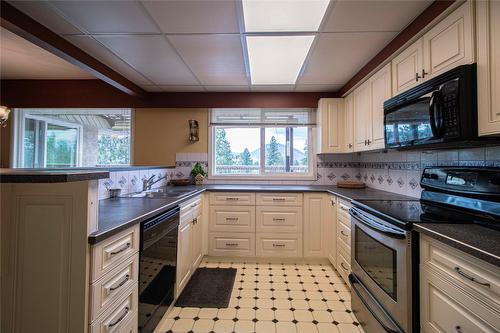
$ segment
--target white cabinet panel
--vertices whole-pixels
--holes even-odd
[[[192,269],[191,260],[193,256],[192,253],[193,223],[187,223],[183,226],[179,227],[178,235],[177,274],[176,280],[177,282],[177,294],[177,298],[189,280],[190,276],[192,272],[191,269]]]
[[[370,149],[382,149],[385,147],[384,116],[384,102],[392,97],[391,90],[391,65],[389,63],[371,77],[370,81],[371,97],[371,131],[370,129],[371,136],[368,143]]]
[[[302,207],[283,207],[261,206],[257,206],[256,215],[256,232],[281,232],[302,233],[302,218],[303,212]]]
[[[257,193],[256,197],[256,201],[257,205],[285,206],[301,206],[303,201],[303,193]]]
[[[220,256],[255,256],[255,233],[209,233],[209,255]]]
[[[408,47],[393,59],[391,63],[392,67],[392,87],[393,95],[396,95],[415,86],[422,82],[421,76],[423,68],[423,40],[420,39]]]
[[[264,233],[266,234],[256,233],[256,255],[259,257],[302,257],[302,234],[269,233]]]
[[[200,264],[203,257],[203,223],[204,221],[200,210],[196,217],[194,215],[192,234],[193,232],[192,241],[193,239],[192,250],[191,269],[193,273]]]
[[[344,104],[343,120],[341,128],[342,138],[341,143],[342,141],[342,147],[341,151],[345,153],[350,153],[354,151],[354,103],[353,94],[351,93],[345,97]]]
[[[304,240],[304,257],[326,257],[327,253],[327,222],[329,217],[329,204],[330,204],[328,195],[324,193],[304,193],[304,230],[303,234]]]
[[[232,205],[236,204],[237,205],[255,205],[255,193],[241,192],[211,192],[209,201],[211,205],[228,205],[228,204]]]
[[[251,206],[210,206],[210,231],[235,232],[251,232],[255,231],[255,207]]]
[[[319,102],[317,115],[318,127],[318,146],[317,153],[338,153],[342,151],[342,146],[341,129],[343,126],[343,116],[344,100],[341,98],[322,98]]]
[[[370,131],[371,116],[370,118],[371,108],[370,87],[369,82],[365,82],[354,91],[354,135],[355,139],[354,146],[354,151],[363,151],[368,149],[367,141],[370,136],[369,129]]]
[[[330,212],[330,216],[327,223],[327,231],[328,255],[328,259],[335,268],[337,265],[336,261],[337,259],[337,216],[336,212],[337,198],[334,196],[329,196]]]

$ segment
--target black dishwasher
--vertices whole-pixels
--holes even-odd
[[[146,221],[141,224],[141,239],[139,273],[139,309],[138,328],[141,333],[153,332],[159,322],[174,299],[174,292],[176,280],[177,252],[177,241],[179,221],[179,206]]]

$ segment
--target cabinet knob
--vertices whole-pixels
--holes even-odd
[[[352,148],[352,144],[350,142],[348,145],[348,148]]]

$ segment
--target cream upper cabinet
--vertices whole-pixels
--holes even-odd
[[[369,82],[365,82],[355,90],[353,94],[354,116],[354,151],[361,151],[369,149],[367,141],[370,136],[369,130],[371,126],[369,125],[371,121],[370,112],[371,105],[370,96],[370,87]]]
[[[329,205],[330,203],[328,194],[323,193],[304,193],[304,230],[303,234],[304,240],[304,257],[326,257],[327,251],[327,223],[330,216],[329,211]]]
[[[342,140],[341,136],[342,116],[344,105],[344,100],[341,98],[324,98],[319,101],[317,120],[318,122],[318,144],[317,153],[338,153],[342,151]]]
[[[496,1],[478,1],[476,4],[477,38],[477,59],[478,91],[478,119],[479,127],[478,131],[479,135],[496,135],[500,134],[500,2]]]
[[[457,66],[474,62],[474,36],[473,19],[472,15],[473,11],[473,1],[467,1],[441,21],[430,30],[423,36],[424,67],[424,80],[443,73],[452,68]]]
[[[369,139],[368,145],[370,149],[383,149],[385,146],[384,121],[384,102],[390,98],[391,98],[391,64],[388,64],[370,78],[371,100],[371,122],[369,123],[371,136]]]
[[[393,95],[396,95],[415,86],[422,82],[421,76],[423,68],[423,40],[420,39],[408,47],[392,60],[391,64],[392,68],[392,87]]]
[[[354,103],[353,94],[351,93],[345,97],[344,101],[343,124],[341,129],[342,137],[342,147],[341,151],[347,153],[354,152]]]

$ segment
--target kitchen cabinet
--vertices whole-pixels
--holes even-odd
[[[303,232],[304,242],[304,257],[327,257],[327,228],[328,220],[330,216],[329,211],[330,200],[328,194],[322,193],[304,193],[304,228]]]
[[[181,219],[181,223],[179,227],[178,237],[177,272],[177,289],[177,297],[178,297],[188,281],[192,271],[191,259],[192,255],[193,221],[184,221],[183,224]]]
[[[192,258],[191,263],[193,273],[197,269],[202,260],[203,256],[203,220],[202,213],[201,209],[197,211],[197,214],[193,214],[192,239],[193,239],[192,254]]]
[[[328,258],[331,264],[336,268],[337,266],[336,260],[337,254],[337,218],[336,209],[337,197],[330,195],[328,199],[329,199],[329,204],[330,216],[328,217],[327,228]]]
[[[354,144],[354,151],[362,151],[370,149],[367,143],[368,138],[371,137],[370,128],[372,127],[369,125],[371,121],[370,116],[371,110],[371,96],[369,80],[362,84],[362,85],[355,89],[353,99],[354,103],[354,135],[355,139]]]
[[[344,102],[344,109],[342,123],[340,130],[342,137],[341,141],[342,143],[342,147],[341,151],[344,153],[350,153],[354,151],[354,105],[353,94],[351,93],[345,97]]]
[[[457,66],[474,62],[474,39],[473,10],[474,2],[468,0],[425,33],[422,37],[402,51],[402,52],[392,59],[392,91],[393,95],[399,94],[431,78],[439,75]]]
[[[318,139],[317,153],[321,154],[324,153],[338,153],[343,152],[342,141],[342,135],[344,104],[344,100],[341,98],[323,98],[319,100],[317,119]]]
[[[429,237],[422,235],[420,242],[420,299],[421,327],[426,333],[437,332],[496,332],[500,324],[500,305],[499,301],[500,269]]]
[[[477,51],[478,117],[478,132],[480,136],[487,135],[496,135],[500,134],[500,34],[500,2],[496,1],[476,1],[476,8],[477,38]]]
[[[391,65],[389,63],[370,78],[371,102],[371,115],[369,125],[371,127],[369,131],[371,137],[368,137],[368,145],[370,150],[375,149],[383,149],[385,145],[384,118],[384,102],[392,97],[391,84]]]
[[[349,201],[339,198],[337,199],[336,217],[337,215],[336,224],[337,233],[336,236],[336,258],[337,270],[348,286],[349,285],[348,278],[351,271],[351,218],[349,212],[351,205]]]

